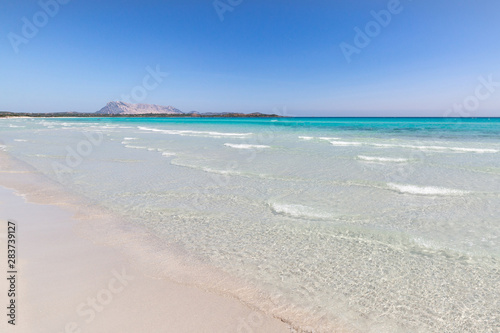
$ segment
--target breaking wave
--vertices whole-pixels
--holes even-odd
[[[445,188],[440,187],[424,186],[420,186],[405,184],[388,183],[387,185],[390,189],[404,194],[427,195],[453,196],[457,196],[469,194],[470,192],[462,190]]]
[[[318,212],[313,208],[301,205],[295,204],[290,204],[272,203],[268,205],[274,213],[291,217],[295,218],[316,219],[330,219],[334,217],[332,215],[324,212]]]
[[[270,148],[270,146],[264,145],[260,145],[242,144],[237,144],[225,143],[224,146],[237,149],[263,149]]]
[[[358,159],[366,161],[377,162],[389,162],[400,163],[407,162],[410,160],[408,159],[404,158],[400,158],[380,157],[374,157],[361,155],[357,155]]]
[[[181,130],[166,130],[139,126],[138,129],[145,131],[157,132],[165,134],[176,135],[186,136],[205,137],[209,137],[220,138],[224,137],[241,138],[246,138],[254,133],[229,133],[225,132],[205,131]]]

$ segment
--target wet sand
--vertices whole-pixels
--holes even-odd
[[[68,207],[31,203],[11,189],[0,187],[0,248],[6,248],[7,219],[17,222],[18,290],[16,327],[9,326],[4,318],[0,325],[2,332],[180,332],[292,332],[288,325],[259,311],[254,310],[234,298],[217,294],[197,288],[150,276],[124,254],[116,249],[96,243],[87,237],[82,237],[79,231],[82,221],[74,218],[74,212]],[[0,290],[8,290],[7,281],[2,279]],[[7,302],[7,296],[2,292],[2,303]]]

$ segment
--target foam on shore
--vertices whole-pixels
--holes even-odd
[[[455,196],[459,196],[468,194],[470,192],[462,190],[445,188],[440,187],[426,186],[419,186],[407,184],[388,183],[387,186],[391,189],[397,191],[401,193],[410,194],[420,195],[424,195]]]
[[[141,126],[138,126],[138,129],[145,131],[158,132],[164,134],[185,136],[206,137],[221,138],[225,137],[238,138],[246,138],[254,133],[233,133],[227,132],[205,131],[183,130],[160,129]]]
[[[402,158],[382,157],[377,157],[371,156],[357,155],[358,159],[366,161],[375,162],[389,162],[400,163],[407,162],[410,160],[406,158]]]
[[[224,146],[225,146],[236,149],[263,149],[270,148],[270,146],[265,145],[261,145],[243,144],[237,144],[225,143]]]

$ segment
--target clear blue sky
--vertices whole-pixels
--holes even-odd
[[[43,9],[38,1],[1,0],[0,5],[0,110],[37,112],[64,111],[94,112],[111,100],[122,100],[122,96],[141,89],[148,67],[170,73],[157,87],[148,79],[147,95],[130,101],[175,106],[183,111],[218,112],[271,112],[285,108],[292,115],[339,116],[441,116],[456,103],[469,103],[469,114],[476,116],[500,116],[500,85],[480,89],[480,99],[474,100],[480,76],[500,83],[500,0],[484,0],[401,0],[389,23],[377,30],[371,11],[386,10],[392,1],[367,0],[321,1],[266,0],[219,0],[219,14],[212,0],[141,1],[73,0],[61,5],[53,17],[40,13]],[[340,46],[343,42],[355,47],[356,27],[365,30],[367,23],[371,28],[370,44],[359,46],[348,62]],[[23,34],[24,18],[41,26],[35,36]],[[56,0],[42,0],[43,4]]]

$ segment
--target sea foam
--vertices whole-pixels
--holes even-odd
[[[390,162],[399,163],[408,162],[409,160],[405,158],[400,158],[380,157],[374,157],[361,155],[357,155],[358,159],[366,161],[377,162]]]
[[[464,195],[470,193],[467,191],[439,187],[425,186],[420,186],[405,184],[388,183],[387,186],[391,189],[401,193],[407,194],[424,195],[430,195],[451,196]]]
[[[206,131],[182,130],[172,130],[152,128],[140,126],[139,125],[138,129],[145,131],[157,132],[165,134],[176,135],[186,136],[205,137],[209,137],[220,138],[224,137],[241,138],[246,138],[254,133],[230,133],[226,132]]]
[[[468,153],[466,152],[475,153],[497,153],[500,151],[496,149],[486,148],[475,148],[459,147],[445,146],[423,145],[396,144],[382,143],[363,142],[357,141],[336,141],[341,139],[340,138],[330,137],[321,137],[318,139],[322,140],[327,141],[334,146],[370,146],[380,148],[402,148],[433,152],[455,152]],[[314,137],[299,137],[299,138],[308,140],[312,140]]]
[[[332,218],[332,215],[324,212],[319,212],[315,209],[310,207],[305,206],[296,204],[271,203],[270,206],[272,211],[278,214],[284,215],[296,218],[317,219],[325,219]]]
[[[265,145],[261,145],[243,144],[237,144],[225,143],[224,146],[237,149],[263,149],[270,148],[270,146]]]

